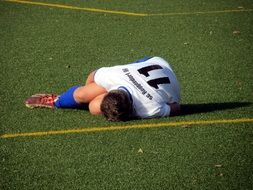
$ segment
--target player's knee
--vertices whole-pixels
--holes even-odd
[[[89,104],[89,110],[92,115],[100,115],[102,113],[100,109],[100,103],[97,101],[91,101]]]

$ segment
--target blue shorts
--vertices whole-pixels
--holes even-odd
[[[153,57],[146,57],[142,58],[132,63],[139,63],[144,62],[152,58]]]

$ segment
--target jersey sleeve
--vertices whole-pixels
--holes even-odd
[[[159,111],[157,116],[160,117],[166,117],[170,115],[171,109],[169,105],[168,104],[164,104],[164,105],[160,107]]]
[[[140,109],[135,110],[136,112],[136,116],[141,118],[145,118],[162,117],[168,117],[170,115],[171,109],[169,105],[165,104],[158,106],[156,105],[155,107],[150,105],[146,105],[145,109],[144,107],[137,107]]]
[[[155,117],[168,117],[170,115],[171,109],[169,105],[168,104],[165,104],[161,105],[154,110],[153,109],[153,113],[151,113],[151,117],[153,115]]]

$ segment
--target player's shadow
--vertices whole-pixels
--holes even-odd
[[[247,107],[251,105],[253,103],[247,102],[228,102],[224,103],[211,103],[193,104],[182,104],[181,107],[181,113],[178,115],[188,115],[201,113],[205,113],[217,111],[231,109],[233,109],[241,107]]]

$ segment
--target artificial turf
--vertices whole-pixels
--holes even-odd
[[[115,125],[127,125],[149,123],[223,119],[252,118],[253,86],[252,46],[253,38],[253,11],[197,14],[186,14],[142,17],[88,12],[68,9],[13,3],[1,1],[0,6],[0,53],[1,79],[0,104],[1,134],[83,128],[90,128]],[[0,138],[0,163],[0,189],[207,189],[252,189],[253,185],[252,159],[253,153],[253,134],[252,123],[205,125],[186,127],[167,127],[151,129],[131,129],[109,132],[85,133],[35,137]],[[73,110],[29,110],[24,105],[25,98],[37,92],[52,92],[59,93],[74,85],[84,83],[87,73],[100,67],[128,63],[147,55],[164,57],[171,63],[181,84],[182,94],[183,114],[177,117],[145,120],[137,120],[120,123],[109,123],[101,116],[91,116],[87,111]],[[185,12],[253,9],[252,1],[185,1],[146,1],[142,0],[134,1],[57,1],[41,1],[42,2],[114,10],[145,13],[187,13]]]

